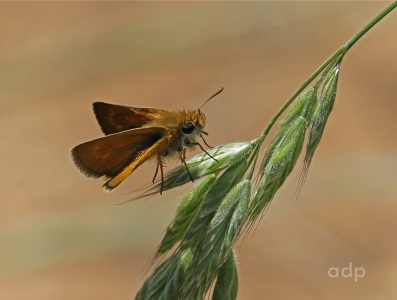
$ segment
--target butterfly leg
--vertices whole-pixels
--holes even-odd
[[[200,138],[201,137],[203,141],[206,146],[212,149],[213,148],[215,147],[210,146],[205,140],[202,134],[200,134]]]
[[[200,143],[196,142],[191,144],[193,146],[197,145],[195,146],[199,146],[200,149],[204,152],[211,158],[217,162],[219,162],[218,160],[211,155],[204,149]]]
[[[183,147],[181,155],[181,160],[183,164],[184,164],[186,169],[191,181],[194,182],[193,178],[190,172],[186,163],[186,149],[187,148]]]
[[[160,164],[157,156],[157,164],[154,176],[153,177],[152,181],[153,185],[155,182],[156,176],[157,178],[158,171],[160,167]]]
[[[161,180],[160,195],[162,194],[163,188],[163,184],[164,178],[163,169],[164,165],[160,155],[157,155],[157,164],[155,173],[153,178],[152,181],[154,184],[158,173],[159,168],[160,170]]]

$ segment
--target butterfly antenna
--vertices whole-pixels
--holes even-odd
[[[201,105],[198,109],[199,110],[208,102],[213,98],[222,92],[224,88],[222,86],[218,91],[214,93],[211,97],[204,102],[205,103]]]

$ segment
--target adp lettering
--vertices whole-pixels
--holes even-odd
[[[351,261],[348,267],[338,268],[340,267],[330,267],[328,270],[328,276],[332,278],[337,278],[341,277],[346,278],[353,278],[356,283],[359,279],[364,277],[366,273],[365,269],[362,267],[354,267],[353,269],[353,265]]]

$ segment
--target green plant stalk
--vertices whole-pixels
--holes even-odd
[[[259,144],[263,144],[262,143],[274,124],[285,110],[286,110],[299,94],[303,92],[316,77],[328,66],[337,60],[341,60],[348,50],[367,32],[395,8],[397,7],[397,1],[394,1],[385,9],[371,21],[361,30],[352,38],[335,52],[306,80],[298,90],[294,93],[274,116],[261,134]]]
[[[397,7],[397,1],[394,1],[379,14],[371,21],[365,26],[352,38],[343,46],[340,48],[344,48],[346,50],[343,52],[347,52],[360,38],[374,26],[388,14],[395,8]]]

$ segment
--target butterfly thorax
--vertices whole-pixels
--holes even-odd
[[[161,111],[159,117],[150,122],[147,126],[156,126],[166,128],[168,133],[168,142],[166,147],[161,152],[161,156],[171,156],[180,155],[180,153],[184,148],[191,149],[196,145],[196,140],[203,132],[206,120],[205,115],[199,110],[184,110],[182,111]]]

